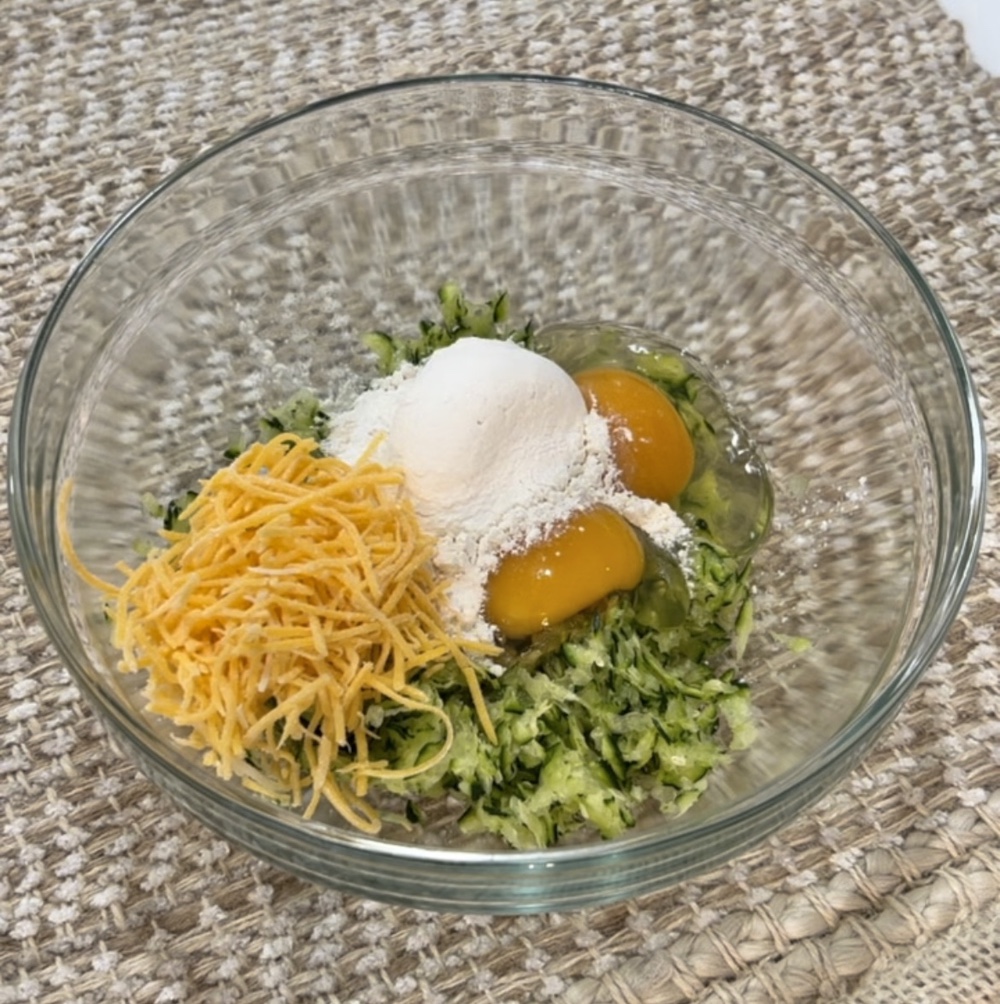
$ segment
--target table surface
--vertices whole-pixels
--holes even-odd
[[[877,748],[822,803],[761,847],[696,881],[639,900],[573,914],[496,918],[425,914],[320,890],[231,847],[174,807],[114,748],[51,649],[25,595],[2,508],[0,529],[0,1001],[138,1001],[536,1002],[644,1004],[834,1000],[854,1003],[1000,1000],[1000,661],[993,631],[1000,605],[1000,560],[995,509],[990,510],[979,569],[947,644]],[[991,438],[1000,415],[992,394],[1000,369],[1000,81],[977,65],[960,28],[934,0],[648,0],[490,0],[345,3],[339,0],[13,2],[8,0],[0,40],[0,422],[6,431],[20,362],[64,279],[104,228],[177,165],[238,129],[311,100],[389,79],[443,72],[513,70],[579,75],[653,90],[726,116],[793,150],[859,197],[906,247],[939,295],[971,361]]]

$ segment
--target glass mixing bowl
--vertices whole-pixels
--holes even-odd
[[[247,131],[178,171],[112,226],[77,269],[48,315],[23,371],[10,432],[9,492],[17,546],[28,587],[47,630],[82,690],[123,747],[180,805],[236,843],[309,879],[351,892],[423,908],[491,912],[562,910],[620,899],[667,885],[729,859],[802,812],[857,762],[926,669],[955,615],[974,565],[984,514],[984,443],[970,375],[941,307],[905,253],[875,220],[837,186],[790,155],[718,118],[661,98],[608,85],[522,75],[404,81],[324,101]],[[715,773],[707,795],[685,816],[645,820],[626,836],[536,852],[515,852],[467,844],[448,832],[358,834],[329,817],[310,821],[217,778],[143,711],[138,680],[118,675],[98,597],[67,568],[57,542],[55,499],[64,479],[75,479],[72,534],[84,562],[106,576],[150,525],[137,500],[147,491],[164,498],[212,470],[233,431],[303,386],[329,398],[375,375],[357,336],[368,329],[407,330],[435,311],[434,290],[450,278],[477,299],[507,288],[517,316],[545,323],[596,319],[639,326],[684,347],[708,366],[767,458],[775,494],[774,527],[756,559],[756,628],[743,659],[761,724],[756,745]]]

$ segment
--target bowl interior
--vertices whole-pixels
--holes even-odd
[[[376,373],[357,336],[368,329],[414,330],[418,318],[435,314],[434,290],[451,278],[477,298],[508,289],[516,316],[542,323],[595,319],[637,325],[694,354],[711,370],[767,459],[775,493],[774,528],[755,561],[757,627],[742,664],[754,688],[761,733],[755,746],[719,771],[705,798],[682,819],[643,821],[649,832],[691,833],[806,778],[814,798],[849,761],[827,756],[837,736],[863,737],[873,706],[897,701],[930,656],[964,582],[949,549],[975,519],[976,430],[962,364],[932,299],[894,245],[825,183],[759,142],[684,108],[622,92],[565,83],[494,80],[429,84],[371,92],[359,99],[327,103],[253,133],[189,167],[106,236],[52,313],[22,406],[23,494],[40,571],[35,596],[52,632],[90,687],[132,719],[133,739],[153,748],[178,791],[202,770],[168,741],[163,723],[143,720],[138,680],[118,677],[96,596],[61,565],[53,536],[52,497],[63,477],[74,478],[73,533],[80,555],[94,572],[107,577],[151,526],[137,501],[144,492],[167,498],[213,470],[231,437],[304,386],[340,408]],[[389,830],[381,843],[441,842],[442,836]],[[254,814],[254,796],[233,787],[226,795]],[[338,840],[338,821],[326,819],[322,839]]]

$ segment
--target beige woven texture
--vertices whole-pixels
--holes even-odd
[[[764,846],[698,881],[632,902],[571,915],[506,918],[439,916],[390,907],[317,889],[235,850],[176,809],[113,748],[46,641],[24,593],[3,509],[0,535],[0,1002],[171,1001],[534,1002],[645,1004],[835,1000],[855,1003],[1000,1000],[1000,666],[993,630],[1000,611],[1000,559],[995,511],[991,511],[978,576],[941,656],[866,762],[811,812]],[[236,130],[319,97],[387,79],[448,71],[529,70],[590,76],[654,90],[728,116],[798,152],[862,199],[902,241],[944,301],[979,381],[991,437],[1000,414],[992,396],[1000,373],[1000,84],[974,64],[959,29],[932,0],[651,0],[566,0],[417,0],[413,2],[126,0],[26,4],[5,0],[0,31],[0,420],[6,431],[19,364],[60,284],[104,227],[180,162]]]

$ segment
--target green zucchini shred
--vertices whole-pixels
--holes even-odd
[[[260,420],[258,437],[261,442],[267,442],[284,433],[290,433],[302,438],[312,439],[318,443],[322,443],[330,433],[330,417],[322,408],[318,398],[310,392],[302,390],[295,393],[281,406],[269,412]],[[230,444],[225,455],[232,460],[242,452],[241,443],[237,440]]]
[[[164,530],[182,533],[188,533],[190,529],[188,521],[180,516],[197,497],[197,493],[193,491],[187,491],[170,500],[163,508],[162,519]]]
[[[450,346],[463,337],[473,337],[510,340],[527,348],[532,348],[533,326],[531,321],[520,327],[509,328],[505,325],[510,311],[508,294],[504,291],[483,302],[469,301],[456,283],[449,282],[440,287],[437,294],[441,317],[437,322],[425,319],[419,322],[419,334],[414,336],[400,336],[381,331],[371,331],[362,336],[363,343],[375,354],[380,372],[388,376],[404,364],[421,364],[438,349]]]
[[[730,749],[743,749],[752,740],[753,722],[748,688],[731,668],[720,672],[717,666],[731,646],[734,628],[748,597],[747,569],[708,540],[698,540],[693,548],[694,573],[688,621],[662,630],[639,622],[634,593],[613,595],[596,614],[580,615],[540,636],[511,658],[499,679],[484,673],[480,682],[499,741],[494,746],[483,735],[460,673],[452,666],[421,684],[429,701],[443,708],[453,723],[455,738],[450,754],[439,766],[403,782],[379,781],[386,790],[409,798],[452,795],[467,805],[459,824],[464,833],[489,833],[520,849],[545,847],[586,826],[608,839],[631,828],[646,802],[674,815],[692,805],[705,789],[708,773],[722,762]],[[381,727],[371,744],[370,757],[403,767],[427,758],[444,740],[443,726],[433,714],[408,710],[385,702]]]

